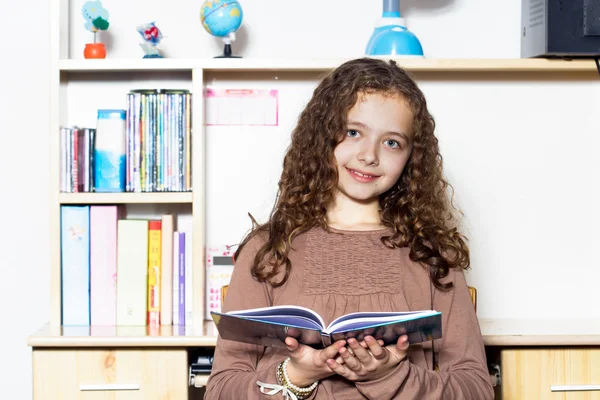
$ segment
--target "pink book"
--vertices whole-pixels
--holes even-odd
[[[90,213],[90,299],[91,325],[116,326],[116,291],[117,269],[117,222],[122,213],[120,206],[91,206]]]

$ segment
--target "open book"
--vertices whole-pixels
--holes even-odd
[[[339,317],[326,326],[321,316],[309,309],[303,307],[286,305],[227,312],[210,312],[222,339],[265,346],[286,347],[284,340],[288,336],[296,338],[300,343],[316,348],[326,347],[338,340],[354,337],[361,342],[367,334],[383,340],[385,345],[396,343],[400,335],[407,334],[410,344],[442,338],[441,313],[433,310],[402,312],[368,312],[352,313]]]

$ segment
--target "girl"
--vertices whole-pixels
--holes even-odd
[[[299,120],[284,160],[277,201],[267,223],[252,230],[236,251],[236,264],[224,306],[224,311],[293,304],[310,308],[322,315],[326,324],[346,313],[364,311],[400,311],[432,309],[442,312],[443,339],[409,346],[404,335],[395,345],[384,346],[368,335],[360,343],[353,339],[337,342],[321,351],[300,344],[290,336],[286,340],[287,349],[241,344],[219,338],[205,399],[416,399],[493,399],[493,390],[487,369],[483,341],[463,272],[469,265],[469,250],[457,227],[439,152],[434,125],[423,94],[414,81],[394,62],[365,58],[346,62],[331,73],[319,84]]]

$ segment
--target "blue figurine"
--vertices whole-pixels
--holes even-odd
[[[140,44],[145,54],[143,58],[163,58],[161,53],[157,46],[163,38],[163,35],[154,22],[139,25],[136,29],[141,36],[143,38],[144,42]]]

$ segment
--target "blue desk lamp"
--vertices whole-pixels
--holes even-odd
[[[401,16],[400,11],[400,0],[383,0],[383,12],[382,17],[377,20],[375,25],[375,29],[366,47],[366,55],[377,56],[382,56],[393,55],[423,57],[423,50],[420,42],[416,36],[406,28],[404,20]]]

